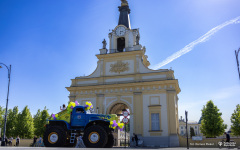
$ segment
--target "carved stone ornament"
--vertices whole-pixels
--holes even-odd
[[[117,61],[117,63],[113,64],[110,65],[111,69],[110,68],[110,72],[119,73],[120,75],[120,72],[124,72],[129,70],[129,63],[127,62],[125,63],[121,61]]]

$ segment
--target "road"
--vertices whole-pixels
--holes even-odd
[[[76,148],[54,148],[38,147],[0,147],[0,150],[5,150],[3,149],[10,150],[59,150],[57,149],[65,150],[63,149],[70,150],[76,150]],[[140,149],[144,150],[149,149],[149,150],[151,149],[156,150],[154,149],[169,150],[187,150],[187,148],[178,147],[176,148],[126,148],[127,149],[142,150]],[[219,150],[219,148],[189,148],[189,150]],[[99,150],[99,148],[81,148],[81,150]],[[112,148],[110,149],[119,150],[124,150],[125,148]],[[229,148],[221,148],[221,150],[226,150]],[[235,150],[239,150],[240,148],[239,149],[235,148],[234,149]],[[233,149],[232,147],[231,150],[233,150]]]

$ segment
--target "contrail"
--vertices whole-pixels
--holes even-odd
[[[214,35],[217,32],[223,28],[231,24],[232,24],[236,23],[234,24],[240,23],[240,16],[237,17],[231,20],[227,21],[222,24],[215,27],[202,36],[196,40],[190,43],[183,48],[173,54],[165,59],[165,60],[160,63],[153,66],[153,69],[158,69],[167,64],[171,62],[181,56],[189,52],[197,45],[201,43],[205,42],[210,39],[210,37]]]

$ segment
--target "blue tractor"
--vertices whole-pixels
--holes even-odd
[[[48,121],[44,135],[43,139],[45,147],[55,147],[74,146],[77,140],[76,140],[78,136],[83,135],[83,141],[86,147],[95,148],[109,148],[113,147],[114,142],[114,138],[112,133],[114,129],[111,127],[110,122],[114,120],[118,121],[117,115],[113,114],[110,115],[94,114],[89,110],[86,110],[84,106],[77,106],[73,108],[71,114],[65,110],[59,113],[57,119],[48,120]]]

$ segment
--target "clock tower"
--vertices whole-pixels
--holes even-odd
[[[113,32],[109,33],[109,47],[110,53],[125,52],[130,51],[139,50],[143,47],[140,45],[139,44],[140,35],[139,33],[139,29],[131,29],[130,18],[129,19],[130,10],[127,1],[122,1],[121,7],[120,5],[119,8],[119,12],[120,12],[118,24],[112,31]]]
[[[178,108],[178,95],[180,91],[178,81],[174,75],[174,71],[170,69],[165,69],[153,70],[148,68],[150,63],[146,54],[145,56],[146,48],[139,43],[140,39],[139,29],[131,29],[130,18],[129,20],[130,9],[127,0],[121,0],[122,2],[118,9],[120,13],[118,24],[108,35],[109,39],[109,50],[106,46],[108,42],[104,39],[102,48],[100,50],[100,54],[95,55],[98,59],[96,70],[88,76],[78,76],[71,80],[72,81],[71,86],[66,88],[70,93],[69,100],[73,102],[78,101],[81,105],[85,105],[86,101],[90,101],[95,109],[96,113],[105,114],[117,114],[120,120],[123,111],[128,110],[130,115],[129,122],[130,130],[129,132],[130,140],[134,132],[141,139],[144,141],[144,146],[167,147],[172,147],[179,146],[178,131],[179,131]],[[116,138],[120,137],[120,131],[113,136]]]

